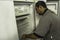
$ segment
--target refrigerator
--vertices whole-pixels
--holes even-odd
[[[21,1],[14,1],[15,14],[17,27],[18,31],[19,40],[23,40],[22,37],[23,34],[28,34],[33,33],[34,27],[34,23],[35,25],[34,20],[34,2]],[[23,39],[26,40],[32,40],[30,39]]]

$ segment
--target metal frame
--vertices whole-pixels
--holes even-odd
[[[58,2],[54,1],[56,2],[50,2],[52,1],[45,3],[48,5],[46,6],[51,5],[51,6],[54,5],[55,6],[55,10],[57,10],[56,13],[58,14]]]
[[[55,5],[55,9],[57,10],[58,6],[58,2],[48,2],[45,4],[50,5]]]

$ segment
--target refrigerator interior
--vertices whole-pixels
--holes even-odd
[[[23,2],[25,1],[21,2],[23,1],[18,2],[20,1],[15,1],[14,4],[15,11],[16,19],[17,26],[18,32],[19,40],[23,40],[21,38],[23,34],[29,34],[33,32],[34,28],[34,15],[33,6],[33,2]],[[28,39],[26,39],[26,40],[30,40]],[[25,39],[24,39],[24,40],[25,40]]]

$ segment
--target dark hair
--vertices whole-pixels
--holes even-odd
[[[38,1],[35,5],[36,7],[43,6],[45,8],[47,8],[46,3],[43,1]]]

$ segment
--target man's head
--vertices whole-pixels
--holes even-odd
[[[47,9],[47,7],[44,1],[38,1],[35,5],[36,11],[37,13],[42,14],[44,14],[42,13],[46,10],[44,9]]]

